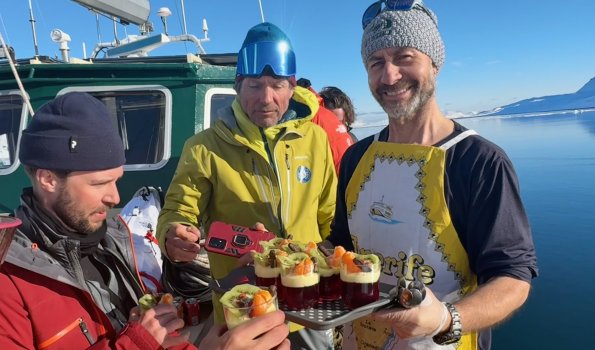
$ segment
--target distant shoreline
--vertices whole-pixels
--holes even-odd
[[[527,117],[544,116],[558,114],[579,114],[584,113],[595,112],[595,108],[585,108],[581,109],[569,109],[546,111],[529,112],[506,114],[483,114],[471,115],[451,118],[454,119],[465,119],[474,118],[497,117]]]

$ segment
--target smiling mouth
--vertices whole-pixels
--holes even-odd
[[[397,89],[392,89],[387,91],[386,92],[385,90],[384,95],[393,97],[394,96],[399,96],[404,94],[410,89],[403,89],[395,90]]]
[[[398,84],[401,86],[385,86],[380,89],[380,93],[384,95],[391,96],[396,96],[401,95],[411,90],[413,86],[409,85],[403,86],[403,84]]]

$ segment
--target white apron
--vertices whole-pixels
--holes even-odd
[[[470,270],[467,255],[452,224],[444,194],[445,153],[448,148],[475,132],[469,129],[439,147],[379,142],[377,133],[374,141],[360,160],[346,189],[346,202],[349,227],[356,251],[360,253],[373,253],[379,256],[383,265],[380,282],[394,286],[402,275],[409,281],[418,280],[428,286],[441,301],[454,302],[477,287],[476,277]],[[390,325],[368,317],[364,317],[344,327],[344,349],[477,349],[477,333],[466,333],[458,344],[443,346],[436,345],[430,337],[403,340],[398,338]]]

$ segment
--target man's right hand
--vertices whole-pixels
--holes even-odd
[[[141,313],[138,307],[133,308],[130,313],[129,322],[137,322],[164,348],[182,344],[188,341],[189,334],[176,332],[184,326],[184,321],[178,317],[177,311],[172,305],[158,304],[152,308]]]
[[[166,233],[165,244],[167,255],[172,262],[188,262],[194,260],[200,250],[199,239],[200,241],[201,234],[200,230],[194,226],[179,224],[172,224]]]
[[[221,350],[244,350],[267,349],[290,350],[290,341],[286,339],[289,333],[289,327],[284,323],[285,317],[283,311],[276,311],[260,316],[256,317],[242,324],[231,330],[227,331],[225,326],[213,326],[201,343],[198,349]]]

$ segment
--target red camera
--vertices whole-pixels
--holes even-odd
[[[241,226],[228,224],[217,221],[211,224],[210,230],[205,243],[205,249],[210,252],[236,257],[241,256],[253,250],[262,253],[263,249],[259,242],[262,241],[267,241],[276,237],[273,232],[255,230]]]

